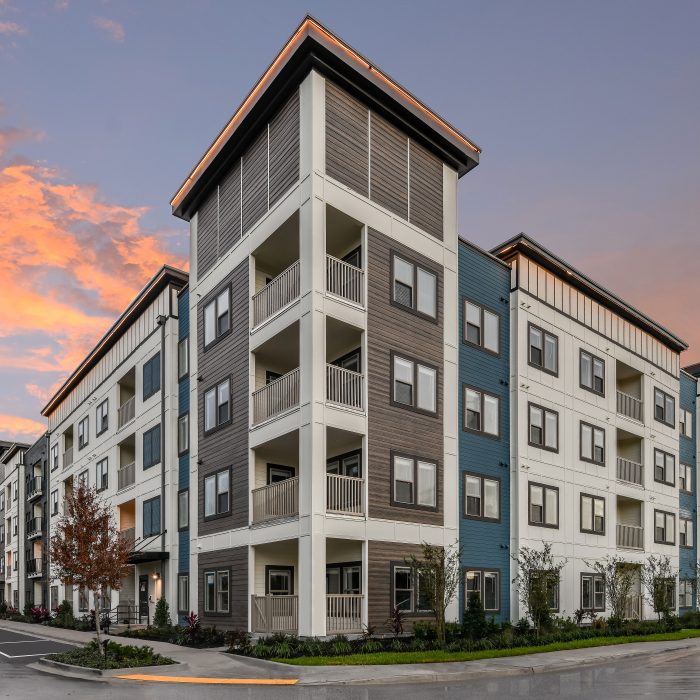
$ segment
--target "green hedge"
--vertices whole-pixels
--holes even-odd
[[[107,653],[105,657],[95,639],[83,647],[78,648],[65,652],[48,656],[49,660],[72,665],[102,670],[166,665],[175,664],[173,660],[154,652],[152,648],[147,646],[138,647],[119,644],[112,641],[107,641]]]

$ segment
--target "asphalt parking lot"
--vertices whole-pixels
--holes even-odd
[[[0,662],[30,663],[45,655],[62,652],[74,648],[71,644],[20,633],[0,628]]]

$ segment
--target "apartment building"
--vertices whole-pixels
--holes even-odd
[[[550,591],[552,609],[567,615],[580,608],[605,612],[604,582],[592,573],[589,562],[609,554],[620,554],[637,572],[649,553],[668,555],[675,569],[679,566],[679,534],[684,526],[679,499],[679,446],[680,352],[688,347],[682,340],[593,281],[522,233],[491,251],[511,265],[511,383],[511,550],[551,541],[555,554],[568,560],[559,582]],[[652,612],[643,598],[638,574],[627,617],[648,617]],[[514,593],[511,600],[511,617],[516,619],[524,614]]]
[[[200,611],[204,623],[263,632],[281,631],[312,635],[359,632],[366,623],[380,628],[397,604],[411,621],[425,615],[426,605],[416,575],[404,562],[425,541],[445,546],[458,540],[459,522],[454,486],[458,479],[458,249],[456,199],[458,179],[478,164],[479,148],[315,20],[306,18],[173,198],[173,213],[191,224],[190,312],[197,335],[190,343],[190,606]]]
[[[151,279],[41,411],[48,421],[48,531],[54,532],[58,517],[64,512],[66,495],[81,481],[96,489],[105,503],[111,506],[121,533],[134,543],[130,559],[131,569],[118,592],[106,592],[102,605],[118,611],[117,620],[145,623],[152,619],[156,600],[164,595],[173,609],[177,594],[178,552],[179,545],[177,509],[179,482],[178,463],[179,371],[179,293],[187,283],[187,274],[166,265]],[[52,606],[65,599],[71,601],[77,614],[85,614],[95,607],[91,594],[51,581],[49,596]]]
[[[24,549],[24,523],[22,518],[24,495],[24,481],[23,476],[24,456],[29,445],[22,443],[11,443],[3,441],[0,457],[0,472],[2,476],[0,496],[0,512],[2,516],[0,531],[3,550],[3,598],[11,607],[20,608],[23,598],[21,594],[24,588],[21,555]]]
[[[24,523],[23,557],[24,597],[23,603],[31,603],[36,606],[48,606],[49,574],[47,565],[49,545],[48,510],[48,435],[42,435],[35,443],[26,450],[24,457],[23,477],[25,498],[21,502],[21,513],[20,518]]]

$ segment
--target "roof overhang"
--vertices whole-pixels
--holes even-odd
[[[20,451],[29,449],[29,444],[14,442],[2,453],[2,457],[0,459],[0,463],[7,464],[12,458],[16,454]]]
[[[311,69],[315,69],[336,81],[344,88],[403,129],[463,175],[478,164],[481,149],[474,143],[381,70],[311,17],[307,15],[180,187],[171,201],[173,215],[189,220],[212,180],[216,179],[245,148],[257,132],[257,128],[266,122]]]
[[[132,565],[148,563],[158,561],[165,561],[169,559],[169,552],[160,550],[154,551],[140,551],[134,551],[130,553],[127,562]]]

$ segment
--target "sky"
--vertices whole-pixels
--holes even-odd
[[[697,262],[700,258],[700,2],[634,0],[417,2],[278,0],[262,2],[147,0],[0,0],[0,438],[33,440],[46,428],[39,410],[148,279],[165,263],[187,267],[188,226],[170,214],[171,196],[308,11],[482,147],[481,164],[459,182],[459,227],[462,236],[488,249],[523,231],[685,339],[692,346],[682,357],[683,365],[700,360],[700,329],[694,313],[700,291]]]

